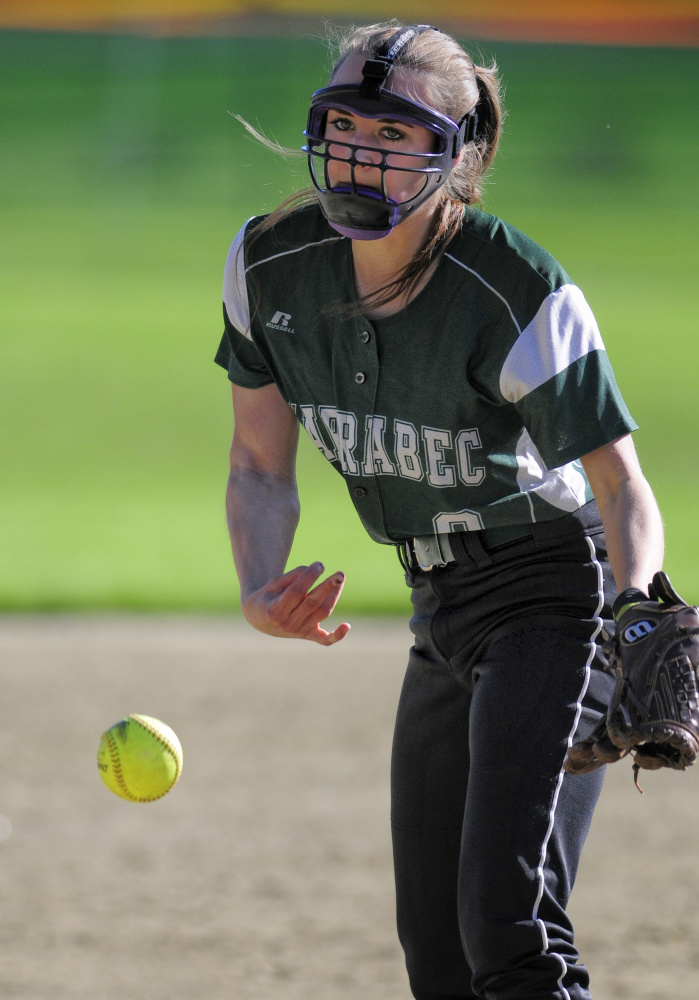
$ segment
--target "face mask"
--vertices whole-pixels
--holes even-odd
[[[385,84],[399,52],[418,34],[425,30],[436,30],[422,24],[396,32],[381,46],[375,58],[366,61],[362,70],[362,83],[325,87],[312,95],[305,135],[308,141],[303,149],[307,154],[311,178],[319,196],[320,207],[331,226],[343,235],[353,239],[369,240],[382,238],[441,187],[447,179],[464,144],[476,137],[477,116],[475,108],[458,123],[437,111],[385,89]],[[326,139],[325,132],[330,109],[348,112],[372,120],[385,119],[426,128],[434,136],[433,151],[427,152],[395,151]],[[389,169],[396,176],[403,173],[420,182],[408,185],[410,192],[403,201],[391,198],[387,190],[386,174]],[[378,188],[363,186],[357,179],[357,169],[368,164],[377,170],[380,183]],[[344,182],[332,186],[329,176],[332,163],[343,164]]]

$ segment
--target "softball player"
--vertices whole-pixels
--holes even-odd
[[[509,225],[476,209],[482,178],[497,149],[501,117],[496,72],[475,65],[453,39],[432,27],[389,24],[361,28],[349,37],[327,87],[313,94],[305,136],[313,189],[244,226],[230,249],[224,283],[225,333],[216,359],[233,383],[235,418],[227,507],[244,614],[255,629],[331,645],[347,635],[347,622],[328,632],[322,626],[341,596],[343,573],[326,577],[321,563],[284,572],[299,514],[294,467],[300,425],[346,481],[357,511],[372,539],[396,546],[412,593],[414,642],[398,711],[392,769],[392,816],[399,930],[413,994],[419,1000],[540,998],[582,1000],[591,996],[565,909],[602,781],[602,771],[572,776],[563,770],[567,747],[596,723],[610,690],[595,644],[604,620],[628,587],[643,591],[663,560],[662,522],[628,436],[635,426],[618,391],[593,315],[579,289],[550,255]]]

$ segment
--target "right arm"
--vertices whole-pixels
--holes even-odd
[[[325,569],[319,562],[284,572],[299,517],[299,505],[295,474],[295,463],[298,440],[298,421],[275,385],[246,389],[233,385],[235,427],[230,456],[230,470],[226,498],[227,518],[236,569],[240,581],[242,610],[248,622],[260,631],[274,636],[307,639],[326,645],[334,644],[347,634],[350,625],[343,623],[330,634],[319,625],[331,614],[343,588],[344,574],[336,574],[310,589]]]

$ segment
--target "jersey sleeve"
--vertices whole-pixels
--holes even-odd
[[[258,388],[272,383],[273,379],[266,364],[252,338],[250,308],[245,268],[244,243],[247,222],[235,238],[229,250],[224,273],[223,300],[224,332],[215,359],[216,363],[227,370],[230,381],[244,388]]]
[[[507,356],[500,375],[500,389],[504,398],[515,405],[525,426],[548,468],[557,468],[611,442],[637,428],[620,393],[594,316],[580,289],[572,284],[564,284],[546,297],[532,321],[522,330]]]

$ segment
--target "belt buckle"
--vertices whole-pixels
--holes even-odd
[[[419,567],[424,571],[428,571],[435,567],[444,567],[455,560],[447,534],[438,534],[436,535],[417,536],[413,540],[413,548]]]

